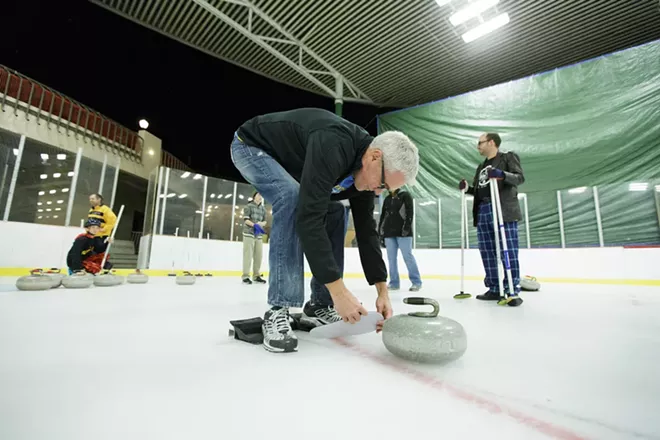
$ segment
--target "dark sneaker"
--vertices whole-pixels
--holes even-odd
[[[253,281],[256,283],[261,284],[266,284],[266,280],[261,277],[262,276],[256,276]]]
[[[420,291],[422,286],[420,285],[414,285],[410,287],[409,291],[412,292],[416,292]]]
[[[517,295],[513,295],[508,297],[507,297],[499,302],[497,303],[500,305],[507,305],[511,307],[515,307],[520,306],[523,302],[522,298],[521,298]]]
[[[500,299],[500,294],[489,290],[483,294],[479,295],[476,296],[477,299],[487,301],[499,301]]]
[[[341,316],[337,313],[333,306],[314,305],[310,301],[305,304],[300,320],[303,324],[316,327],[334,323],[342,320]]]
[[[251,280],[248,278],[244,278],[242,281],[243,284],[249,285],[253,284]]]
[[[265,313],[264,318],[264,322],[262,326],[263,340],[263,345],[266,350],[277,353],[285,353],[297,351],[298,340],[291,327],[290,318],[288,308],[281,308],[277,309],[273,308]]]

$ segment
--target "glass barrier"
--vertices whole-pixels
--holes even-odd
[[[207,187],[203,238],[222,240],[229,240],[232,232],[231,224],[235,222],[235,211],[233,201],[235,183],[227,180],[209,177]]]
[[[0,218],[3,218],[6,208],[13,172],[17,157],[21,138],[19,135],[1,130],[0,131],[0,214]]]

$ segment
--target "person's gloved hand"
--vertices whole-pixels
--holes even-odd
[[[264,229],[258,224],[255,224],[254,227],[254,233],[258,235],[264,235],[266,234]]]
[[[499,169],[495,168],[490,168],[488,172],[488,178],[492,178],[500,180],[505,178],[505,175],[503,171]]]
[[[459,182],[459,190],[463,191],[468,189],[468,182],[464,179]]]

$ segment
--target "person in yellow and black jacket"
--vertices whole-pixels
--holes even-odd
[[[88,219],[85,224],[86,232],[77,236],[67,256],[67,265],[71,276],[74,272],[85,271],[91,273],[96,273],[100,272],[104,254],[111,239],[106,242],[95,237],[101,229],[101,221],[97,219]],[[106,258],[105,269],[110,269],[112,266]]]
[[[99,231],[95,236],[101,239],[100,241],[104,241],[111,235],[112,231],[116,224],[117,218],[113,211],[108,206],[104,205],[103,197],[99,194],[91,194],[89,197],[91,208],[88,214],[88,219],[98,219],[101,223],[101,227]]]

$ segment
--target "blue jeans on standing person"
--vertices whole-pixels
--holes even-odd
[[[488,202],[479,204],[477,228],[478,242],[480,252],[486,275],[484,281],[485,286],[493,293],[500,293],[498,275],[498,264],[496,254],[496,248],[492,209],[492,203]],[[514,295],[519,295],[521,290],[520,283],[520,274],[518,254],[519,248],[518,229],[517,222],[504,222],[505,231],[510,265],[513,280]],[[504,269],[503,286],[505,293],[509,293],[508,275]],[[500,238],[500,250],[502,261],[504,261],[504,255],[501,236]]]
[[[408,270],[409,278],[413,286],[421,287],[422,283],[420,273],[414,257],[412,253],[413,241],[413,237],[385,237],[385,243],[388,255],[389,267],[390,288],[400,288],[400,281],[398,267],[398,252],[400,248],[405,263]]]
[[[302,307],[304,303],[304,263],[303,252],[296,228],[296,218],[299,196],[299,183],[273,158],[258,147],[247,145],[236,134],[230,148],[233,162],[241,174],[272,206],[272,214],[273,218],[269,240],[269,277],[268,304],[272,306],[287,307]],[[344,206],[338,202],[330,202],[325,227],[332,246],[334,257],[342,274],[344,265]],[[333,305],[332,299],[326,286],[311,278],[312,304],[327,306]]]

